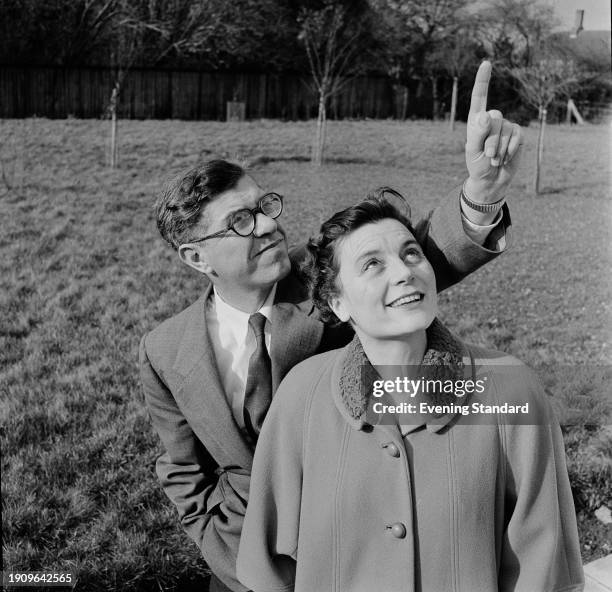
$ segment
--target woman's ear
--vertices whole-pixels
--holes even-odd
[[[328,304],[338,319],[342,322],[348,322],[350,319],[350,313],[345,303],[343,298],[339,295],[335,295],[328,300]]]
[[[210,276],[215,274],[213,269],[209,264],[205,256],[200,248],[192,244],[181,244],[178,249],[178,255],[182,262],[199,272]]]

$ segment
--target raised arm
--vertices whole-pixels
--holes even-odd
[[[506,197],[508,186],[518,170],[522,148],[522,132],[520,126],[505,119],[499,110],[487,110],[488,91],[493,67],[489,61],[483,61],[478,70],[472,91],[466,134],[465,157],[468,173],[468,177],[463,186],[462,211],[470,221],[478,225],[487,225],[493,222]]]
[[[472,91],[466,134],[465,157],[468,172],[468,176],[461,189],[459,201],[453,193],[423,219],[413,220],[421,241],[425,245],[426,255],[434,267],[439,291],[453,285],[504,251],[509,241],[508,233],[511,223],[509,212],[505,202],[509,185],[518,170],[521,152],[522,136],[520,125],[506,121],[498,110],[486,110],[492,69],[490,61],[483,61],[478,70]]]
[[[457,283],[505,250],[510,240],[509,233],[511,222],[508,208],[505,203],[508,187],[518,168],[521,153],[522,135],[520,126],[505,120],[498,110],[486,110],[488,91],[491,75],[491,63],[485,60],[479,67],[472,92],[466,135],[465,154],[468,176],[461,189],[454,190],[441,200],[441,205],[423,216],[415,215],[412,220],[417,240],[423,245],[425,253],[435,271],[438,290],[443,290]],[[298,245],[291,253],[291,260],[298,264],[303,258],[303,245]]]

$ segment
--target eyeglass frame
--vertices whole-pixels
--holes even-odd
[[[283,201],[284,197],[276,192],[268,192],[260,198],[256,207],[251,209],[247,208],[242,208],[232,213],[230,222],[226,228],[217,232],[198,239],[187,241],[189,243],[197,243],[223,235],[231,230],[238,236],[243,237],[247,237],[253,234],[257,225],[257,220],[256,215],[260,213],[272,219],[277,219],[282,214],[284,205]],[[244,235],[240,234],[233,226],[233,220],[235,215],[245,211],[249,212],[253,220],[253,228],[248,234]],[[280,210],[278,214],[273,217],[263,212],[261,205],[262,201],[269,196],[277,196],[280,200]]]

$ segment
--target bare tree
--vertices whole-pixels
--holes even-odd
[[[535,172],[533,182],[533,191],[536,196],[540,191],[540,176],[543,157],[546,120],[548,106],[560,95],[569,94],[571,90],[579,81],[579,74],[573,62],[562,59],[547,51],[541,58],[532,60],[532,65],[512,68],[511,73],[518,82],[520,94],[527,103],[538,109],[539,119],[539,128],[535,164]]]
[[[69,64],[79,61],[84,55],[95,50],[99,43],[103,43],[109,27],[116,15],[119,4],[117,0],[76,0],[71,7],[74,12],[72,23],[65,23],[71,29],[65,32],[64,37],[66,41],[63,48],[63,56],[62,63]]]
[[[473,0],[371,0],[378,11],[384,14],[391,33],[390,44],[394,46],[393,73],[418,79],[417,97],[421,95],[424,81],[430,81],[432,92],[432,117],[437,119],[440,109],[440,104],[438,92],[438,80],[445,71],[446,54],[442,48],[447,40],[454,35],[458,22],[463,22],[468,8]]]
[[[142,20],[129,0],[119,0],[118,10],[115,16],[115,21],[113,25],[113,36],[111,48],[111,65],[113,72],[113,83],[107,111],[111,124],[110,144],[108,159],[108,164],[112,170],[118,165],[118,144],[117,113],[121,89],[128,73],[138,58],[142,50],[143,35],[147,27],[148,23]]]
[[[480,24],[479,33],[482,39],[487,42],[493,59],[510,67],[530,66],[542,46],[550,36],[553,30],[559,23],[554,14],[554,8],[548,3],[536,0],[494,0],[491,4],[478,13],[477,18]]]
[[[318,97],[318,114],[316,131],[312,147],[311,162],[319,167],[322,163],[326,137],[326,112],[328,100],[339,92],[358,71],[353,60],[358,49],[357,40],[361,32],[359,24],[348,23],[346,7],[338,4],[330,4],[319,10],[303,9],[298,19],[301,27],[299,37],[305,48],[311,72],[313,85]]]
[[[459,84],[459,80],[469,72],[476,70],[478,61],[477,52],[479,46],[476,40],[475,26],[471,20],[466,18],[465,20],[460,20],[453,29],[449,30],[447,34],[430,58],[441,65],[442,69],[452,78],[452,87],[450,117],[449,125],[450,131],[454,131],[456,118]]]
[[[110,168],[116,168],[118,161],[118,142],[117,115],[121,91],[127,76],[134,65],[143,59],[144,52],[149,62],[158,63],[170,54],[178,54],[195,53],[200,50],[210,32],[210,24],[213,18],[205,18],[206,3],[195,0],[173,0],[169,3],[158,0],[143,1],[125,0],[116,0],[117,8],[113,25],[113,40],[111,54],[111,62],[113,70],[113,85],[108,107],[108,113],[111,123],[111,132],[109,156],[108,160]]]

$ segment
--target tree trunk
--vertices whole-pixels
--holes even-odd
[[[393,85],[394,97],[394,115],[397,120],[405,120],[407,116],[408,103],[409,93],[409,88],[405,86],[398,83]]]
[[[402,97],[402,105],[401,118],[402,120],[406,120],[408,112],[409,96],[409,87],[405,86],[403,90]]]
[[[325,143],[326,129],[326,100],[324,91],[319,92],[319,101],[316,133],[312,148],[311,161],[314,166],[321,166],[323,159],[323,155]]]
[[[117,81],[114,86],[111,96],[109,110],[110,108],[111,122],[111,136],[109,160],[109,164],[111,169],[115,168],[117,164],[118,149],[117,146],[117,107],[120,83]]]
[[[438,118],[439,112],[439,100],[437,84],[437,77],[431,75],[432,91],[432,118],[435,122]]]
[[[543,157],[544,141],[545,127],[546,123],[547,109],[543,106],[539,106],[539,128],[537,144],[535,173],[533,189],[534,195],[538,195],[540,192],[540,179],[541,165]]]
[[[450,124],[450,128],[451,132],[454,131],[455,127],[456,112],[458,91],[458,77],[454,75],[453,79],[452,96],[451,101]]]

